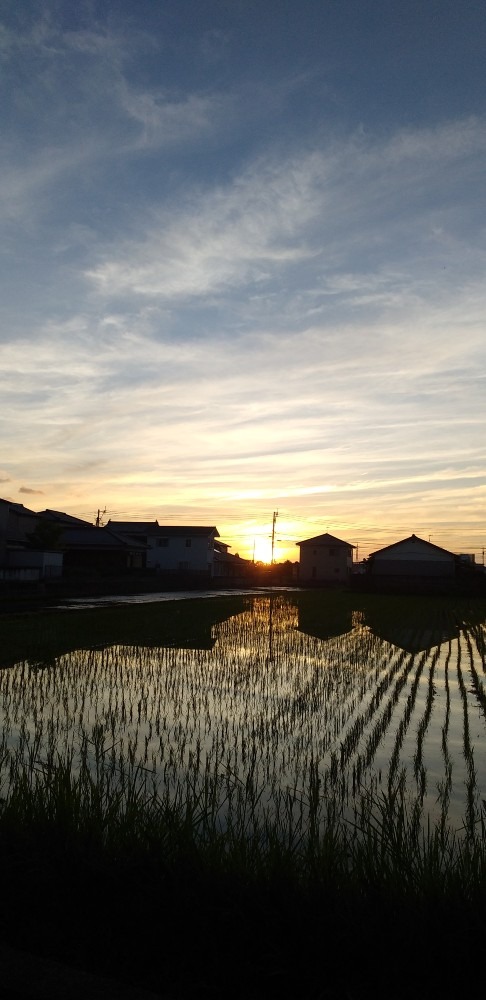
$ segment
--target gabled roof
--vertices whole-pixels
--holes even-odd
[[[429,541],[412,534],[412,535],[393,543],[371,553],[369,557],[371,559],[375,556],[409,543],[413,543],[417,542],[430,549],[436,551],[446,554],[454,558],[457,558],[454,553]]]
[[[342,540],[326,532],[322,534],[296,543],[298,546],[305,545],[312,545],[317,547],[321,545],[324,546],[343,546],[347,548],[355,548],[355,546],[348,542]]]

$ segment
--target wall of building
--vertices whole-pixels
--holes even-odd
[[[300,545],[300,561],[299,576],[301,580],[332,582],[338,582],[347,580],[352,568],[352,549],[345,546],[309,545]]]
[[[409,540],[399,545],[392,546],[381,552],[376,553],[373,558],[372,571],[374,575],[448,577],[455,576],[455,559],[453,554],[432,547],[417,541]]]
[[[197,536],[169,536],[165,538],[157,534],[157,536],[147,536],[147,542],[150,548],[147,554],[147,567],[166,571],[208,573],[212,576],[214,557],[214,546],[212,537]]]
[[[62,576],[63,565],[63,552],[48,552],[33,550],[19,550],[13,551],[9,554],[9,567],[16,568],[35,569],[37,574],[37,578],[42,579]]]

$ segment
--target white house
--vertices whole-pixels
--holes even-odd
[[[318,582],[333,583],[346,582],[352,570],[354,546],[326,532],[326,533],[296,543],[300,549],[299,578],[301,582]]]
[[[210,577],[214,576],[215,558],[215,539],[220,537],[216,527],[182,526],[169,526],[159,525],[158,521],[148,522],[123,522],[110,520],[107,526],[123,537],[131,537],[148,545],[146,560],[147,567],[163,572],[193,573],[206,575]]]
[[[368,563],[368,571],[373,577],[404,578],[455,578],[458,557],[449,551],[419,537],[413,534],[411,536],[376,551],[369,556]]]

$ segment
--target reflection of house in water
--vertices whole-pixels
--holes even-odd
[[[45,616],[40,615],[30,618],[28,634],[21,619],[13,623],[8,639],[0,649],[0,667],[9,667],[21,661],[27,661],[38,666],[52,664],[57,658],[81,649],[103,649],[112,646],[135,646],[149,648],[169,648],[195,650],[211,650],[216,642],[215,627],[244,611],[246,606],[245,597],[233,597],[226,599],[202,599],[195,612],[188,606],[191,602],[182,600],[170,602],[170,617],[161,609],[167,609],[168,603],[132,604],[119,607],[85,610],[53,612],[49,613],[49,628],[46,633]]]
[[[380,609],[366,609],[364,616],[365,623],[373,634],[389,643],[410,653],[418,653],[458,639],[462,631],[484,624],[484,608],[479,606],[475,609],[469,606],[466,621],[454,614],[452,610],[440,604],[432,604],[414,602],[408,606],[403,604],[399,607],[393,607],[386,600]]]
[[[298,630],[312,637],[324,640],[327,640],[350,632],[353,627],[353,612],[349,609],[333,609],[331,613],[326,609],[322,611],[322,616],[316,617],[315,609],[309,609],[299,603],[298,610]]]
[[[372,633],[381,639],[412,654],[425,651],[441,644],[458,638],[461,630],[460,624],[449,622],[446,626],[445,622],[432,622],[428,624],[424,623],[423,617],[394,621],[376,620],[366,615],[366,622]]]

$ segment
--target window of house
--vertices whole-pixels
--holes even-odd
[[[190,538],[186,538],[185,544],[186,548],[187,548],[191,547],[192,543],[192,539]]]

